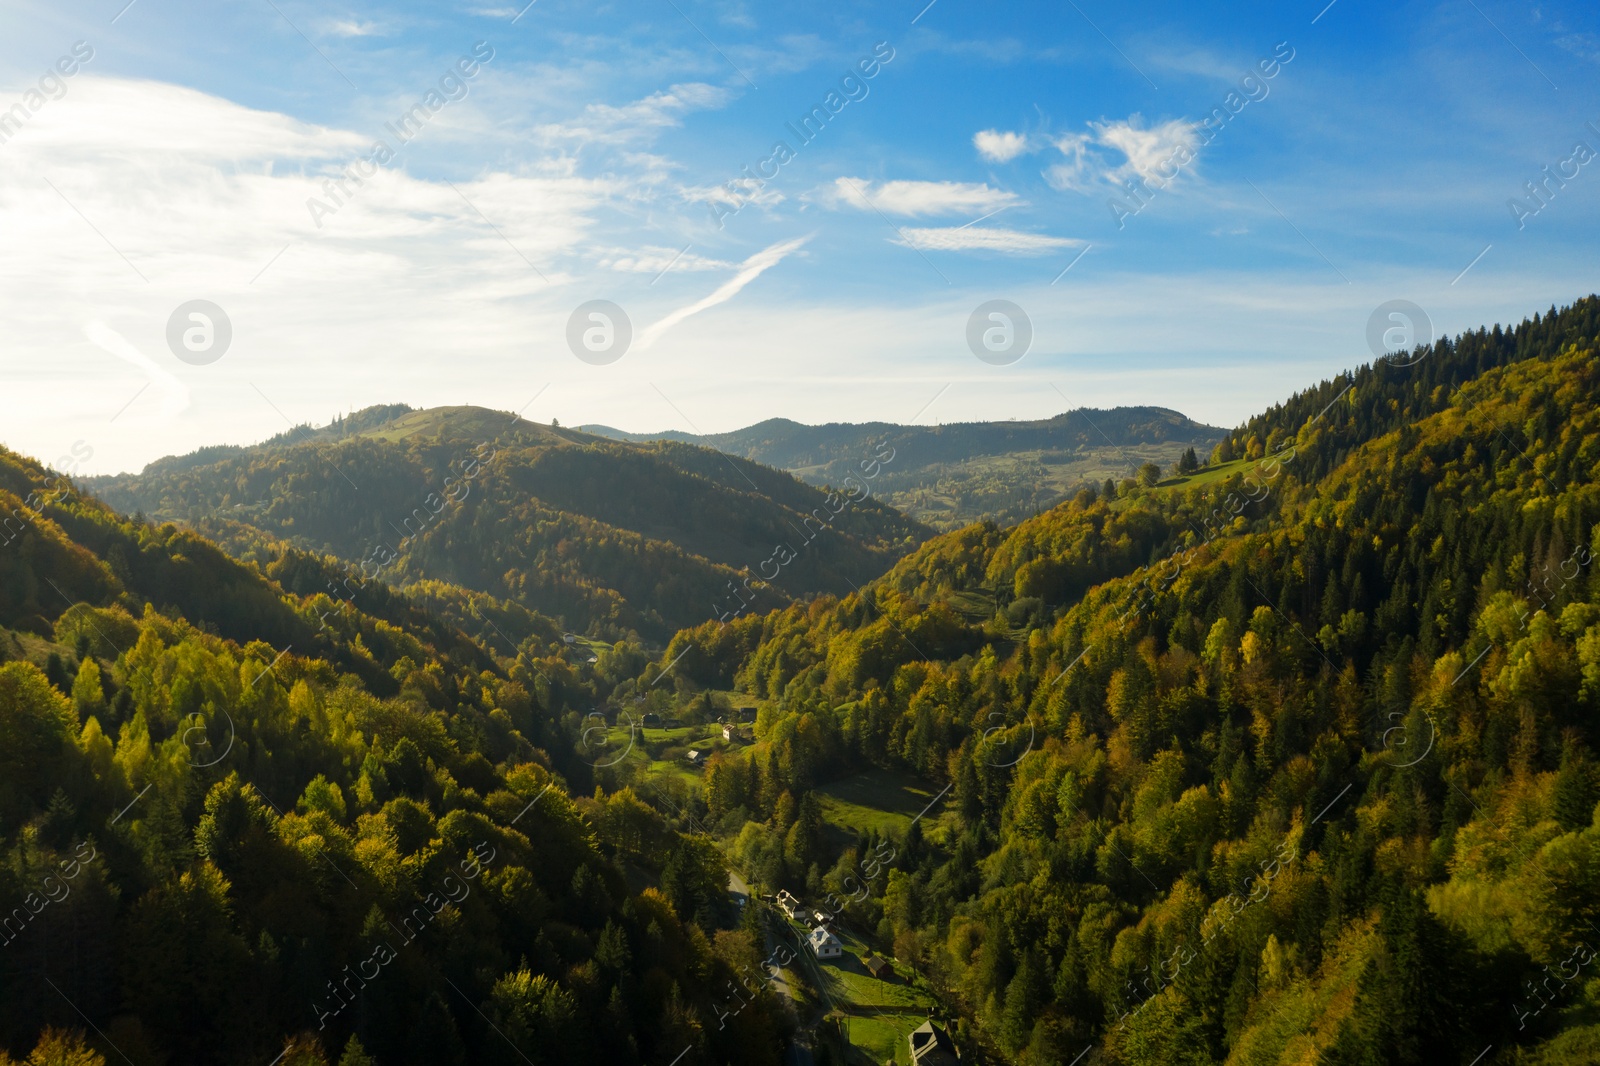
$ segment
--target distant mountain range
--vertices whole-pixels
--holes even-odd
[[[1007,524],[1054,505],[1085,483],[1129,477],[1142,462],[1152,461],[1167,469],[1191,446],[1203,458],[1228,431],[1196,422],[1169,408],[1141,407],[1074,410],[1046,420],[960,423],[934,426],[901,425],[879,422],[810,426],[785,419],[772,419],[730,433],[699,435],[677,432],[633,433],[598,425],[580,427],[584,432],[621,441],[668,441],[701,445],[790,472],[813,485],[839,485],[880,442],[894,451],[875,489],[880,496],[916,519],[938,528],[952,528],[986,517]]]
[[[663,639],[676,629],[747,608],[765,610],[823,591],[842,593],[875,577],[932,532],[858,490],[833,496],[781,472],[697,446],[670,441],[625,443],[470,406],[424,410],[387,406],[366,409],[319,428],[301,427],[256,446],[212,448],[154,463],[140,474],[85,479],[84,486],[121,511],[191,526],[243,557],[268,565],[283,544],[337,558],[354,575],[379,576],[401,587],[432,580],[476,590],[551,617],[594,637]]]

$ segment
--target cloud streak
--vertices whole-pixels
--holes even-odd
[[[735,276],[704,298],[686,306],[676,309],[643,331],[636,346],[637,351],[647,351],[667,332],[681,322],[703,311],[729,301],[759,276],[807,243],[811,238],[806,236],[772,245],[746,259]]]
[[[991,212],[1023,203],[1016,194],[981,183],[938,182],[905,180],[889,181],[876,185],[864,179],[840,177],[833,184],[819,189],[808,198],[828,208],[851,207],[862,210],[875,210],[901,216],[962,215]]]
[[[190,403],[190,390],[175,376],[157,364],[122,336],[96,318],[85,325],[84,332],[90,341],[103,350],[131,364],[145,374],[161,391],[161,416],[171,418],[186,410]]]
[[[902,238],[892,242],[919,250],[932,251],[985,251],[1013,255],[1038,255],[1082,245],[1082,240],[1029,233],[1010,229],[965,226],[946,228],[909,228],[901,230]]]

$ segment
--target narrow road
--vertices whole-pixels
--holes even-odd
[[[774,937],[768,915],[764,912],[762,925],[765,939],[762,947],[764,966],[773,990],[787,1001],[791,1013],[797,1013],[797,1002],[792,989],[778,967],[764,964],[772,958],[780,943]],[[745,907],[763,907],[761,901],[757,898],[750,885],[735,872],[730,869],[728,890],[734,899],[743,899]]]
[[[793,990],[778,966],[764,965],[772,990],[785,1001],[789,1011],[798,1018],[798,1004]],[[732,898],[744,901],[743,907],[764,907],[749,884],[730,868],[728,890]],[[797,1036],[785,1050],[783,1058],[785,1066],[815,1066],[811,1050]],[[764,960],[772,959],[781,942],[774,934],[769,915],[763,909]],[[790,944],[789,950],[796,953],[796,947]],[[783,931],[790,931],[786,923]]]

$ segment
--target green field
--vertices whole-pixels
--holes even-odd
[[[996,609],[996,600],[992,591],[964,589],[950,591],[944,595],[944,599],[967,623],[980,626],[987,622],[994,616]]]
[[[867,831],[903,838],[913,820],[940,794],[940,789],[910,775],[875,768],[867,772],[822,786],[815,790],[832,843],[841,847],[850,845],[860,833]],[[936,842],[943,838],[943,809],[949,799],[947,795],[921,818],[921,829],[929,839]]]
[[[1191,475],[1168,478],[1158,484],[1157,488],[1186,490],[1216,484],[1237,473],[1248,473],[1260,460],[1237,459],[1228,462],[1206,467]]]
[[[937,1000],[909,968],[896,964],[893,978],[875,979],[861,961],[871,951],[864,942],[843,929],[836,929],[844,948],[844,955],[837,959],[819,961],[817,965],[825,985],[826,1001],[843,1014],[848,1040],[874,1063],[886,1063],[897,1056],[903,1062],[907,1057],[906,1034],[924,1022],[937,1006]]]
[[[907,1035],[926,1020],[925,1014],[888,1014],[873,1016],[847,1016],[844,1021],[846,1037],[853,1047],[862,1051],[873,1064],[881,1064],[893,1061],[906,1062],[909,1055]]]

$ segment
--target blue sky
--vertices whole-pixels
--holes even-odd
[[[83,472],[113,472],[213,442],[245,442],[373,402],[478,403],[563,422],[716,432],[766,419],[926,421],[1044,417],[1069,407],[1153,402],[1225,426],[1370,355],[1364,337],[1371,312],[1389,299],[1413,300],[1441,333],[1514,319],[1594,291],[1600,163],[1569,163],[1580,140],[1600,152],[1600,11],[1580,4],[1525,6],[1486,0],[1423,3],[978,5],[962,0],[798,6],[703,0],[315,6],[291,1],[26,3],[9,5],[0,56],[0,113],[22,105],[18,127],[0,145],[1,441],[51,462],[81,440],[95,451]],[[1003,367],[978,361],[965,339],[973,308],[995,298],[1020,305],[1034,327],[1027,357]],[[573,310],[593,299],[619,304],[633,323],[630,349],[605,365],[576,358],[566,339]],[[174,309],[199,298],[221,306],[233,325],[230,349],[204,366],[178,359],[166,339]],[[1519,223],[1507,204],[1548,166],[1572,175]],[[379,138],[395,155],[336,198],[322,181],[371,158]],[[385,127],[443,85],[425,125],[404,145]],[[47,75],[81,40],[94,51],[68,78]],[[829,117],[808,144],[791,127],[816,105]],[[741,180],[767,160],[767,180]]]

